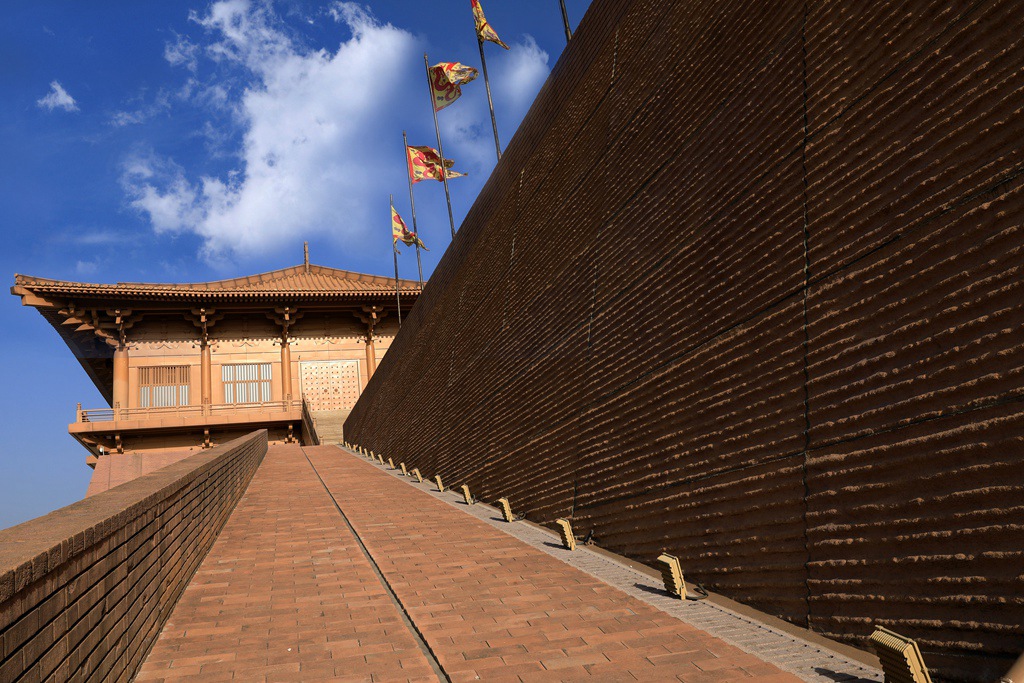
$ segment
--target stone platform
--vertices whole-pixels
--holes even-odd
[[[455,504],[456,495],[431,493],[338,447],[273,446],[224,529],[175,608],[136,680],[144,681],[300,681],[323,680],[354,681],[680,681],[689,682],[746,681],[851,680],[876,674],[820,649],[788,639],[803,659],[788,659],[772,628],[744,621],[770,639],[740,648],[741,637],[722,639],[671,612],[691,604],[661,596],[654,581],[639,596],[634,575],[601,579],[601,562],[615,564],[585,549],[572,554],[578,569],[556,556],[552,535],[525,524],[504,525],[523,539],[504,530],[491,507]],[[735,631],[739,622],[724,625]]]

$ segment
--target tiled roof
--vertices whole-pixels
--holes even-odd
[[[32,291],[97,296],[136,296],[164,298],[244,298],[281,295],[300,295],[317,298],[350,295],[394,294],[396,281],[392,278],[354,272],[314,265],[292,267],[250,276],[203,283],[128,283],[106,284],[81,283],[20,275],[15,276],[16,284]],[[409,280],[399,280],[402,293],[417,294],[420,288],[417,282]]]

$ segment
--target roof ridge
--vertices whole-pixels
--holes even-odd
[[[113,284],[79,282],[15,274],[15,284],[23,286],[41,286],[108,291],[133,291],[226,292],[235,291],[244,292],[275,291],[273,284],[278,282],[291,284],[280,291],[323,291],[333,289],[330,285],[313,278],[325,278],[339,282],[361,283],[365,285],[376,285],[380,287],[394,287],[396,280],[390,277],[311,264],[307,273],[305,264],[288,267],[245,276],[203,282],[185,283],[118,282]],[[403,288],[419,288],[418,282],[400,278],[397,283]]]

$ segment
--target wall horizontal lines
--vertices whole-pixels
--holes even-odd
[[[1024,522],[1024,391],[1024,296],[1024,111],[1024,30],[1013,0],[749,3],[594,2],[419,302],[346,424],[346,438],[470,489],[483,501],[508,496],[515,510],[542,524],[564,515],[606,547],[650,563],[663,549],[681,557],[688,576],[741,601],[859,646],[878,623],[918,639],[933,673],[946,680],[997,679],[1024,647]]]

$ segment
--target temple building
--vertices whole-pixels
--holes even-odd
[[[91,284],[16,275],[12,293],[40,312],[65,341],[110,407],[78,407],[68,432],[88,450],[87,464],[95,469],[86,495],[94,494],[216,445],[266,426],[272,444],[303,441],[303,419],[315,415],[340,421],[353,406],[399,329],[398,306],[408,311],[421,291],[416,281],[399,280],[397,298],[395,279],[313,265],[305,264],[256,275],[206,283],[176,284],[129,283]]]

